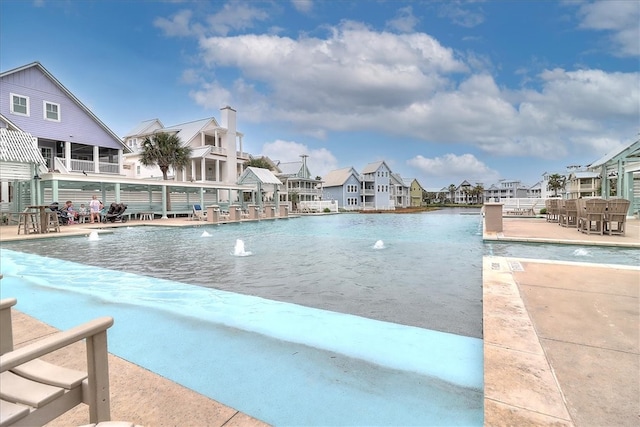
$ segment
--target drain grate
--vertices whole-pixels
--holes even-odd
[[[510,261],[509,264],[511,271],[524,271],[524,270],[520,262],[514,261]]]

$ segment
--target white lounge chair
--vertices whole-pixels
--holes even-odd
[[[0,299],[0,426],[23,426],[44,425],[81,403],[89,405],[90,423],[97,423],[110,420],[110,403],[108,365],[107,336],[106,330],[114,323],[112,317],[102,317],[68,330],[50,335],[38,341],[14,350],[11,316],[11,307],[16,304],[16,298]],[[49,363],[39,358],[82,340],[86,341],[87,373],[78,371]]]
[[[202,209],[201,205],[197,204],[193,204],[193,219],[196,220],[201,220],[206,221],[207,219],[207,212]]]

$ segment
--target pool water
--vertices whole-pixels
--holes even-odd
[[[111,234],[101,234],[98,241],[87,238],[50,239],[3,244],[4,248],[62,259],[79,263],[222,290],[385,321],[478,338],[482,336],[481,274],[482,258],[481,216],[432,213],[419,215],[376,214],[368,215],[351,214],[222,225],[204,225],[199,222],[188,228],[144,227],[118,228]],[[249,256],[233,256],[238,239],[242,241]],[[380,240],[382,249],[374,247]]]

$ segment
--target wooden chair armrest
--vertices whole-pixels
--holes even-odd
[[[6,298],[0,300],[0,310],[3,310],[11,307],[17,304],[17,299],[15,298]]]
[[[101,317],[65,331],[59,332],[28,345],[4,354],[0,358],[0,372],[4,372],[24,363],[42,356],[86,338],[90,338],[104,332],[113,325],[113,317]]]

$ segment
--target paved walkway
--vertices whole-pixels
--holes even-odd
[[[636,426],[640,421],[640,268],[597,264],[560,262],[485,256],[483,268],[483,304],[485,376],[485,424],[491,426]],[[640,220],[629,220],[626,236],[590,236],[537,219],[505,219],[502,233],[485,234],[485,240],[541,241],[564,244],[604,244],[613,246],[640,247]]]

